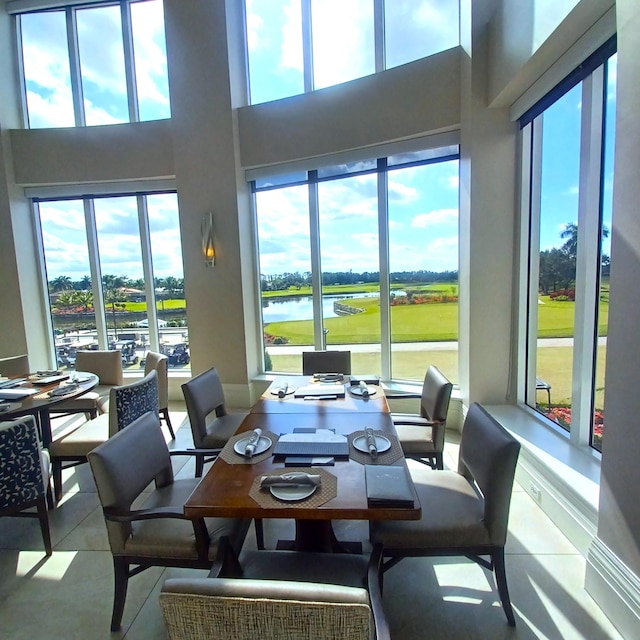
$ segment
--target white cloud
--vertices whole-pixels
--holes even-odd
[[[446,224],[458,221],[458,209],[441,209],[425,213],[418,214],[414,217],[411,223],[411,227],[422,228],[426,228],[430,226],[441,224]]]
[[[282,67],[286,69],[293,69],[300,72],[303,71],[302,21],[300,4],[299,0],[291,0],[290,4],[283,7],[285,18],[285,22],[282,29],[282,38],[281,61]]]

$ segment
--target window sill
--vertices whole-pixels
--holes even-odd
[[[513,405],[486,405],[487,411],[518,439],[522,446],[516,480],[582,553],[586,556],[592,540],[596,534],[599,502],[600,478],[600,455],[589,447],[581,448],[572,445],[567,437],[547,425],[531,409]]]

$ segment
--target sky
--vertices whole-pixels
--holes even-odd
[[[458,161],[388,172],[390,270],[456,270],[458,265]],[[321,259],[323,271],[379,271],[378,206],[375,176],[361,175],[319,184]],[[304,91],[300,0],[246,0],[251,99],[254,104],[295,94]],[[77,12],[80,65],[87,125],[129,122],[119,7],[88,7]],[[22,32],[30,127],[74,126],[64,11],[22,16]],[[319,88],[374,73],[373,0],[311,0],[314,72],[313,85]],[[545,114],[541,250],[563,244],[560,233],[565,224],[577,221],[578,142],[580,105],[579,89],[574,91]],[[311,271],[307,188],[291,187],[257,194],[261,273],[269,274]],[[386,59],[388,68],[459,44],[457,3],[450,0],[395,0],[385,2]],[[161,0],[132,3],[132,26],[141,120],[170,117],[162,7]],[[87,275],[88,265],[82,208],[74,202],[40,205],[49,278],[67,274],[74,279]],[[103,272],[142,277],[134,198],[97,200],[98,237]],[[159,227],[152,234],[153,243],[164,248],[153,257],[156,277],[182,276],[175,196],[150,208],[150,216]],[[559,21],[572,2],[565,0],[556,4]],[[549,13],[540,12],[540,29],[550,30]],[[612,175],[612,147],[607,149],[608,175]],[[610,214],[610,194],[605,200],[605,225]],[[610,95],[615,93],[615,66],[611,74]]]

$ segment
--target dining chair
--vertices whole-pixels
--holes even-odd
[[[50,480],[50,465],[48,453],[42,448],[36,422],[34,416],[24,416],[16,420],[0,422],[0,516],[38,517],[46,554],[48,556],[52,555],[52,551],[47,504],[53,505]],[[36,507],[35,512],[25,510]]]
[[[243,563],[241,557],[242,577],[188,578],[165,580],[159,597],[161,609],[170,640],[199,640],[203,638],[244,640],[321,638],[331,640],[386,640],[390,638],[388,625],[383,610],[378,576],[379,550],[375,550],[370,556],[276,551],[253,551],[249,560]]]
[[[121,351],[113,350],[98,350],[94,351],[78,350],[76,354],[75,370],[93,373],[99,377],[99,383],[94,389],[78,397],[57,403],[51,408],[50,413],[63,415],[77,413],[85,413],[88,418],[95,418],[98,414],[107,413],[109,408],[110,389],[115,386],[122,386],[124,382]]]
[[[246,413],[228,413],[225,404],[224,391],[218,373],[214,367],[185,382],[182,387],[195,448],[204,451],[209,450],[209,454],[197,453],[196,458],[196,477],[201,477],[203,472],[204,464],[215,458],[217,449],[221,449],[235,433],[246,416]]]
[[[97,446],[107,440],[146,412],[151,411],[157,415],[159,410],[157,374],[153,369],[149,374],[129,384],[110,388],[109,411],[73,427],[54,437],[49,447],[52,462],[54,493],[57,501],[62,497],[62,469],[72,467],[86,462],[88,453]]]
[[[162,433],[159,417],[155,412],[148,412],[87,454],[102,506],[114,567],[114,599],[111,624],[111,632],[120,629],[129,578],[153,566],[209,569],[222,551],[221,539],[228,540],[234,554],[239,554],[251,520],[231,518],[189,519],[184,516],[183,505],[200,480],[196,478],[175,479],[173,473],[170,456],[192,454],[184,451],[169,451]]]
[[[302,361],[303,375],[312,375],[316,373],[339,373],[347,375],[351,374],[351,351],[344,351],[333,350],[329,351],[302,351]]]
[[[145,357],[145,367],[144,372],[146,376],[152,370],[156,370],[158,377],[158,389],[160,413],[161,419],[164,419],[171,435],[171,438],[175,440],[175,434],[171,422],[168,407],[168,357],[163,354],[151,351],[148,351]]]
[[[9,357],[0,358],[0,376],[10,377],[25,376],[30,373],[30,367],[28,354]]]
[[[463,427],[457,472],[452,470],[436,471],[416,464],[409,470],[422,508],[421,520],[414,521],[376,521],[370,523],[370,538],[372,543],[382,545],[385,559],[382,569],[386,571],[406,557],[437,556],[466,556],[494,574],[499,594],[509,625],[516,626],[508,590],[504,555],[513,482],[521,444],[478,403],[470,405]]]
[[[424,380],[421,394],[395,394],[387,392],[386,396],[388,400],[396,399],[420,398],[420,414],[402,413],[390,413],[405,456],[430,465],[435,469],[444,469],[443,453],[445,438],[446,423],[452,389],[452,384],[436,366],[430,365],[427,370]]]

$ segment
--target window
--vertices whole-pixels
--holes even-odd
[[[51,2],[53,9],[19,15],[18,21],[25,92],[26,119],[30,128],[113,124],[170,117],[167,69],[162,0],[122,0],[75,7]]]
[[[459,3],[448,0],[245,0],[246,32],[249,68],[251,103],[256,104],[338,84],[393,67],[457,46],[459,42]]]
[[[410,151],[386,157],[330,165],[278,176],[261,176],[253,181],[258,240],[265,369],[281,372],[301,372],[302,366],[301,351],[316,348],[351,349],[353,371],[376,373],[386,379],[422,380],[428,364],[435,363],[452,379],[457,381],[458,287],[458,149],[456,145],[418,152]]]
[[[58,367],[73,368],[77,349],[117,349],[123,352],[123,366],[139,370],[149,349],[168,354],[170,367],[185,368],[190,361],[176,193],[145,194],[35,202],[40,222],[53,337]]]
[[[604,424],[603,402],[609,291],[609,230],[611,226],[616,67],[615,44],[613,39],[582,65],[578,70],[522,118],[523,178],[523,236],[528,239],[527,257],[528,291],[526,295],[525,338],[522,384],[524,402],[570,434],[573,443],[601,449]]]

